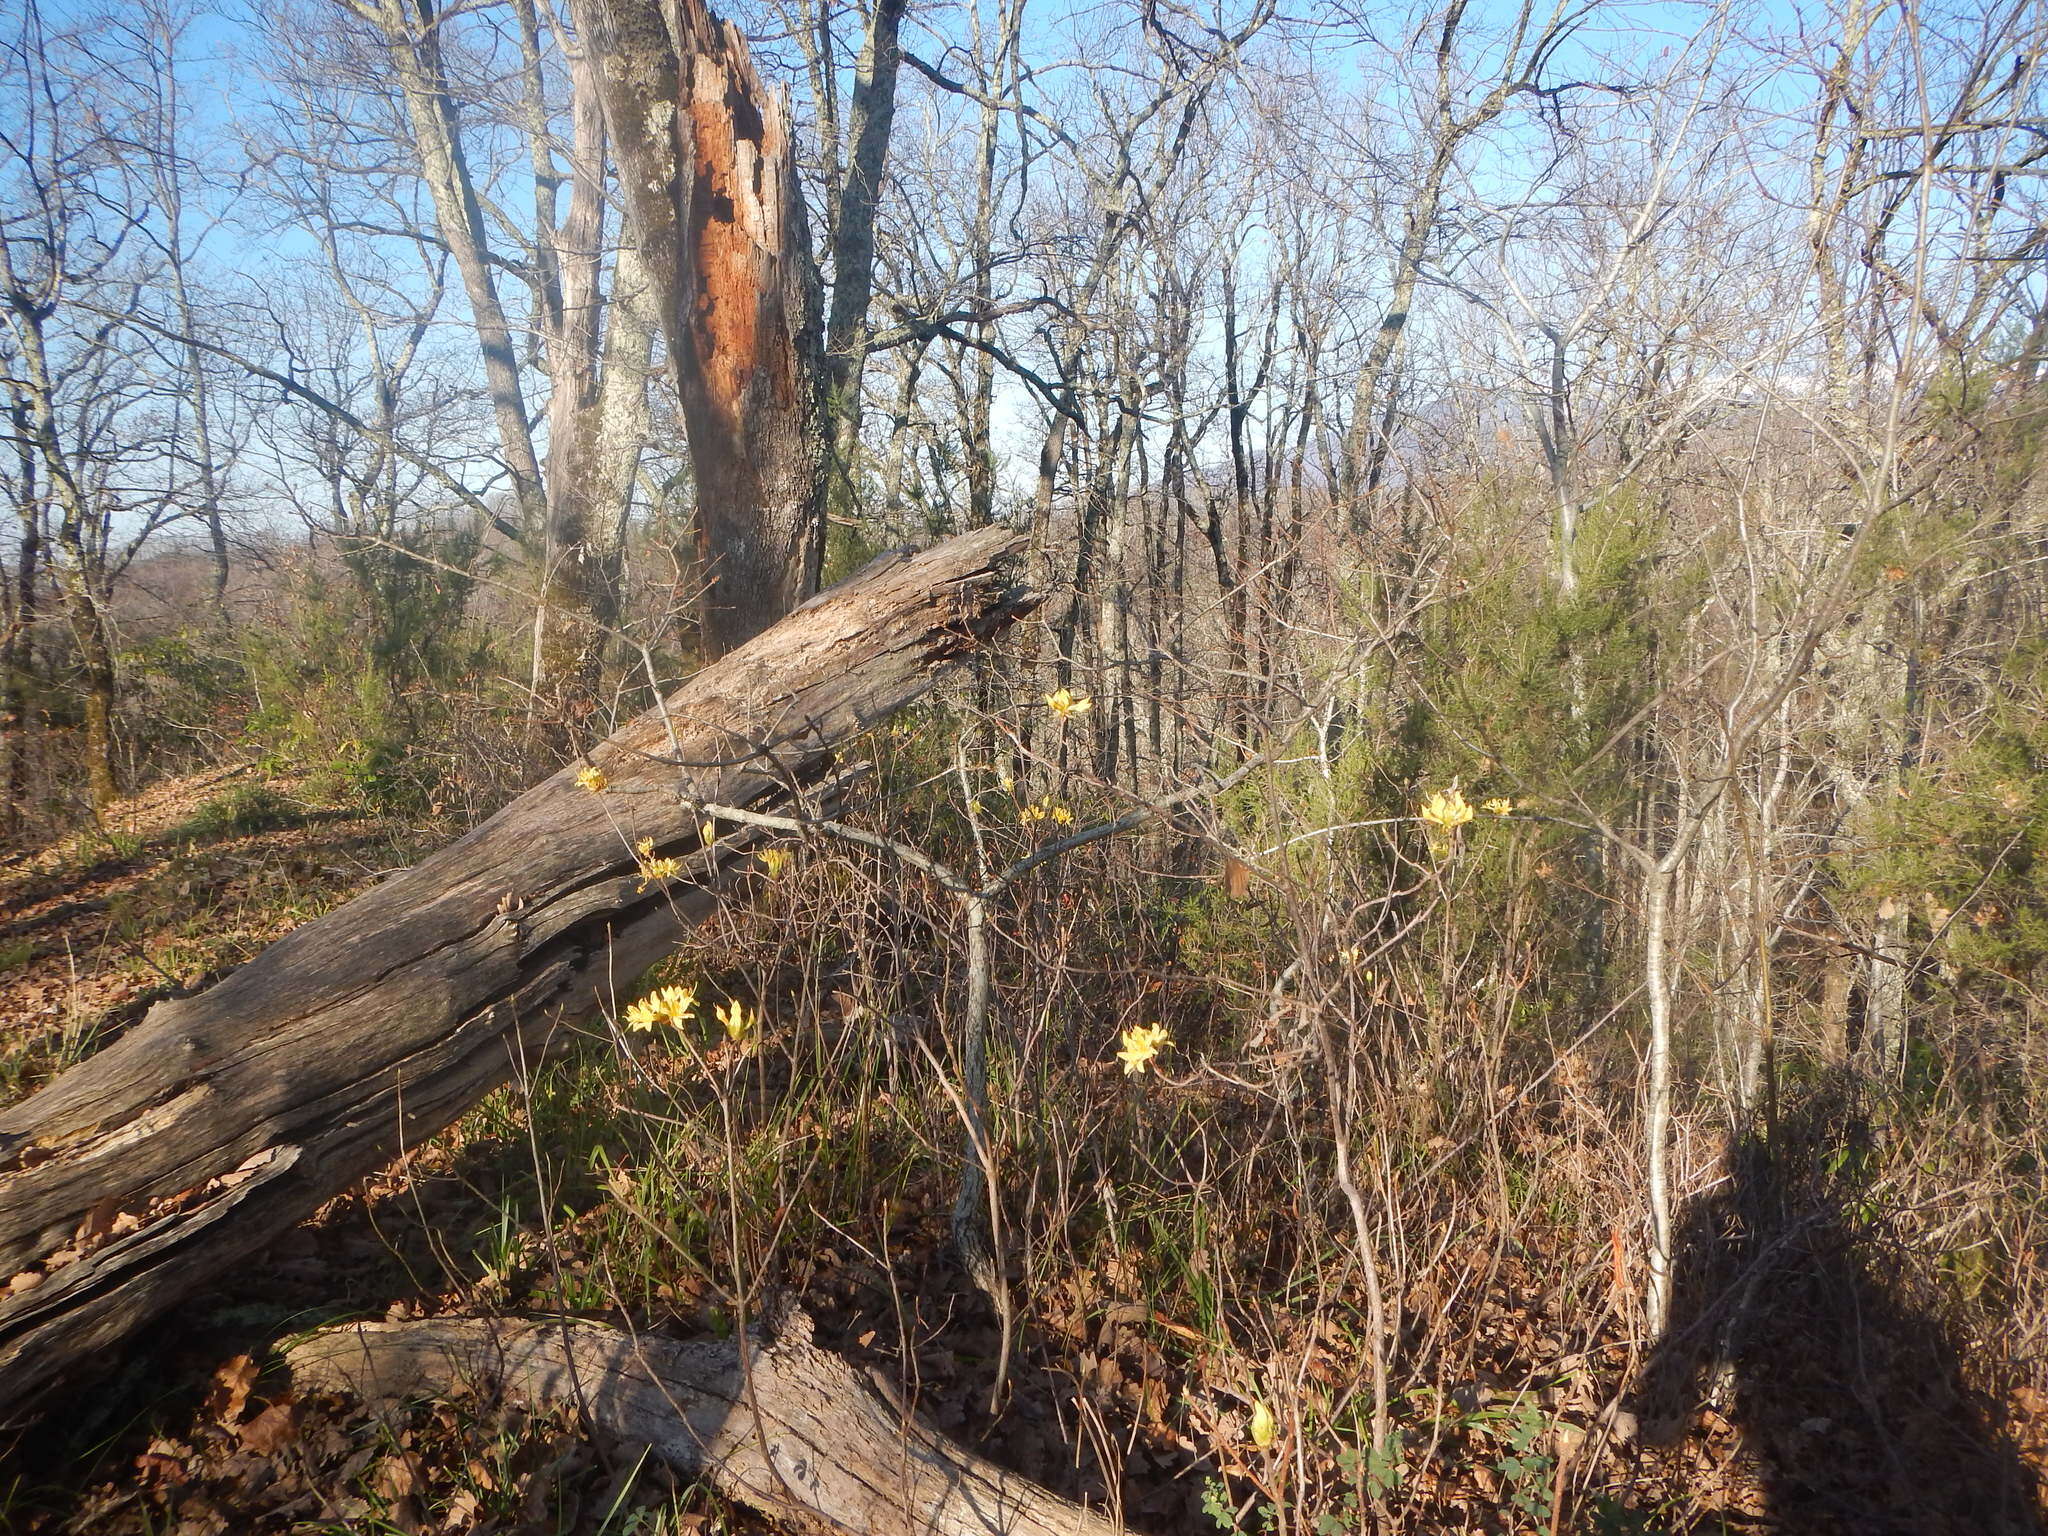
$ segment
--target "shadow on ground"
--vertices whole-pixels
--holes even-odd
[[[1867,1193],[1870,1134],[1850,1087],[1825,1086],[1780,1120],[1774,1133],[1747,1136],[1730,1152],[1730,1178],[1686,1209],[1680,1230],[1673,1331],[1647,1371],[1636,1408],[1651,1439],[1669,1442],[1686,1433],[1732,1436],[1762,1482],[1768,1529],[1825,1536],[1929,1536],[2043,1532],[2038,1486],[2009,1435],[2002,1404],[1985,1390],[2003,1351],[1967,1338],[1932,1308],[1885,1238],[1881,1217]]]

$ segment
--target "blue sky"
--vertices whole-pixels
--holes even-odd
[[[1717,38],[1720,80],[1741,82],[1705,105],[1741,130],[1692,176],[1712,179],[1670,184],[1673,197],[1746,187],[1761,220],[1773,195],[1803,192],[1799,144],[1814,89],[1814,70],[1835,42],[1825,7],[1770,0],[1735,11],[1671,0],[1616,0],[1587,10],[1547,71],[1547,78],[1650,87],[1641,95],[1582,89],[1573,94],[1577,131],[1600,138],[1617,164],[1642,176],[1689,96],[1662,83]],[[1387,125],[1415,118],[1432,81],[1425,11],[1376,10],[1361,27],[1309,6],[1286,14],[1252,50],[1254,68],[1273,68],[1283,47],[1317,72],[1318,107],[1348,98],[1373,153],[1401,152],[1401,134]],[[251,4],[225,4],[195,15],[186,34],[186,97],[196,138],[218,140],[224,162],[234,159],[236,131],[257,122],[268,94],[260,22],[279,13]],[[226,186],[215,188],[211,206],[230,215],[208,236],[203,259],[258,301],[274,300],[319,266],[321,248],[309,234],[248,199],[231,205]],[[1041,68],[1033,84],[1050,111],[1091,78],[1081,65],[1102,65],[1131,40],[1133,11],[1122,7],[1035,0],[1026,14],[1026,50]],[[1539,102],[1523,97],[1462,158],[1454,190],[1465,202],[1542,204],[1556,193],[1546,180],[1554,145]],[[1013,486],[1027,479],[1043,413],[1024,389],[1006,380],[997,424]],[[1347,255],[1346,279],[1359,301],[1350,334],[1361,335],[1375,320],[1372,289],[1384,277],[1387,230]],[[934,55],[945,38],[966,38],[966,12],[958,7],[914,7],[905,36],[911,48]],[[1571,251],[1522,242],[1514,254],[1529,293],[1574,280]],[[906,69],[901,132],[963,113],[950,97],[932,103],[928,86]],[[442,343],[451,367],[475,362],[458,287],[441,309]],[[1516,13],[1500,0],[1476,0],[1465,26],[1468,39],[1499,38]],[[1992,12],[1964,7],[1927,7],[1920,13],[1932,36],[1968,30]],[[1265,238],[1255,230],[1246,237],[1245,285],[1260,285]],[[498,189],[508,206],[531,202],[515,160]],[[1484,82],[1499,56],[1480,46],[1466,60],[1468,74]],[[93,14],[89,7],[64,0],[44,11],[52,25]],[[841,64],[849,71],[859,35],[848,25]],[[1212,371],[1219,365],[1213,325],[1201,357]],[[1418,346],[1434,322],[1427,304],[1416,316]],[[518,281],[506,278],[503,296],[516,309],[522,299]],[[802,112],[808,86],[800,75],[788,80]],[[1027,266],[1014,279],[1026,289],[1041,279]],[[1049,164],[1040,169],[1041,194],[1057,176]],[[1334,143],[1322,171],[1343,160]]]

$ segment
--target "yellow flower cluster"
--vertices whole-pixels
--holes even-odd
[[[778,848],[770,848],[761,851],[757,857],[767,877],[772,880],[780,880],[793,865],[794,855],[790,850]]]
[[[637,1031],[649,1031],[659,1023],[679,1028],[696,1012],[696,995],[694,987],[672,986],[658,989],[628,1007],[626,1014],[627,1027]]]
[[[603,771],[593,766],[587,766],[577,771],[576,781],[579,786],[593,794],[603,792],[609,785],[609,780]]]
[[[640,889],[644,891],[653,885],[676,878],[681,873],[681,860],[672,856],[642,860],[639,867],[641,879]]]
[[[1019,812],[1019,821],[1026,824],[1048,820],[1063,827],[1074,823],[1075,817],[1071,809],[1054,802],[1051,796],[1047,795],[1038,801],[1027,804]]]
[[[1449,789],[1434,791],[1423,800],[1418,810],[1418,819],[1436,829],[1448,832],[1457,830],[1475,820],[1475,808],[1466,800],[1457,782],[1453,781]],[[1495,796],[1482,801],[1478,808],[1497,818],[1508,818],[1518,807],[1509,797]]]
[[[1474,811],[1455,784],[1447,790],[1433,792],[1423,803],[1418,816],[1424,823],[1444,831],[1452,831],[1469,823],[1474,819]]]
[[[1336,953],[1336,957],[1344,966],[1357,969],[1360,981],[1369,985],[1377,981],[1377,973],[1373,968],[1361,966],[1361,962],[1365,957],[1365,948],[1360,945],[1354,944],[1341,947]]]
[[[1078,695],[1065,686],[1044,697],[1045,704],[1063,720],[1086,713],[1092,708],[1092,699],[1084,693]]]
[[[681,871],[681,860],[671,856],[655,857],[654,852],[655,845],[652,838],[643,838],[635,846],[640,878],[640,890],[644,892],[651,886],[677,877]]]
[[[1173,1042],[1166,1027],[1162,1024],[1151,1026],[1136,1026],[1123,1032],[1121,1038],[1123,1048],[1118,1053],[1118,1059],[1123,1062],[1126,1075],[1137,1075],[1152,1063],[1162,1049],[1171,1046]]]

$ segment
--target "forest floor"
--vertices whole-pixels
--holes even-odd
[[[1664,1398],[1638,1394],[1642,1361],[1613,1307],[1589,1319],[1584,1297],[1604,1294],[1614,1264],[1606,1226],[1524,1227],[1505,1244],[1473,1229],[1465,1285],[1408,1328],[1455,1332],[1461,1374],[1404,1402],[1405,1471],[1375,1504],[1369,1466],[1324,1456],[1296,1413],[1270,1448],[1251,1442],[1245,1355],[1221,1343],[1216,1321],[1181,1315],[1115,1245],[1031,1288],[1002,1413],[988,1412],[1000,1341],[993,1314],[947,1256],[951,1188],[936,1167],[903,1165],[858,1221],[820,1219],[766,1252],[772,1279],[817,1314],[821,1342],[894,1379],[933,1425],[1061,1492],[1113,1509],[1136,1531],[1763,1532],[1995,1530],[1940,1487],[1983,1475],[1970,1456],[2009,1457],[2016,1487],[2048,1476],[2048,1398],[2022,1384],[1998,1404],[1971,1400],[1947,1335],[1897,1319],[1851,1381],[1832,1378],[1823,1351],[1802,1371],[1758,1367],[1803,1356],[1797,1332],[1821,1314],[1882,1309],[1849,1270],[1814,1283],[1809,1313],[1780,1312],[1718,1366],[1704,1321]],[[655,1263],[618,1212],[635,1197],[621,1144],[591,1130],[608,1092],[586,1060],[500,1093],[432,1144],[327,1207],[234,1279],[192,1302],[104,1384],[0,1450],[0,1529],[113,1535],[341,1531],[555,1536],[760,1529],[703,1488],[684,1489],[630,1448],[593,1443],[568,1422],[444,1403],[379,1414],[340,1400],[296,1398],[273,1362],[279,1342],[332,1319],[569,1309],[687,1334],[727,1327],[717,1287],[699,1266]],[[0,1102],[12,1101],[116,1037],[156,999],[202,988],[282,934],[443,842],[453,831],[310,802],[303,785],[240,766],[170,782],[121,807],[94,832],[0,864]],[[1251,1296],[1234,1303],[1300,1371],[1302,1393],[1355,1423],[1361,1368],[1356,1339],[1327,1305]],[[719,1069],[700,1056],[650,1053],[639,1063],[683,1103]],[[717,1104],[790,1139],[768,1102],[789,1084],[765,1069],[746,1094]],[[1508,1120],[1502,1134],[1561,1156],[1554,1125]],[[1297,1523],[1264,1507],[1302,1507],[1313,1484],[1320,1516]],[[716,1229],[716,1212],[678,1215],[676,1231]],[[1995,1428],[1997,1445],[1951,1443],[1971,1425]],[[774,1185],[781,1211],[825,1196]],[[1356,1284],[1347,1262],[1329,1259],[1330,1292]],[[2039,1530],[2039,1507],[2011,1511],[2011,1530]],[[542,1147],[582,1137],[561,1159]],[[1088,1092],[1121,1091],[1110,1073]]]

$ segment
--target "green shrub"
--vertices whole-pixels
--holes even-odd
[[[297,825],[306,818],[303,808],[263,782],[240,786],[203,804],[179,830],[179,836],[189,839],[219,840]]]
[[[341,553],[339,573],[324,563],[301,572],[283,623],[250,637],[247,665],[260,706],[249,715],[248,735],[272,767],[306,773],[314,795],[381,809],[417,809],[431,802],[447,755],[421,749],[446,738],[451,696],[489,662],[489,640],[466,622],[473,581],[455,573],[477,556],[478,539],[469,532],[428,530],[413,535],[404,548],[364,545]]]

